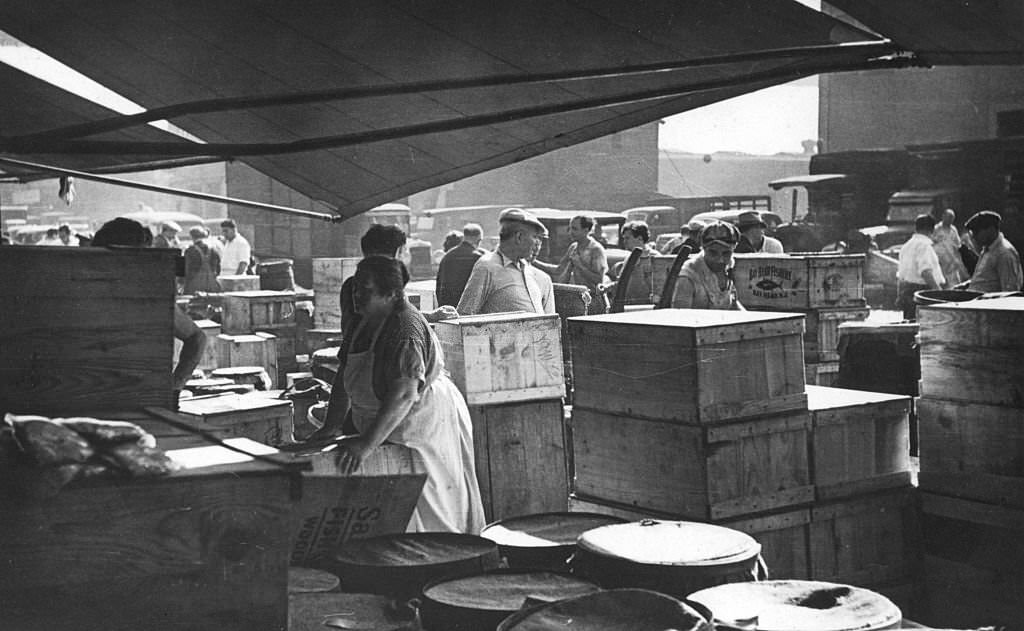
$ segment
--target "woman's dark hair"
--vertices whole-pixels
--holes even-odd
[[[406,244],[407,238],[405,233],[399,226],[382,224],[373,224],[361,238],[360,244],[363,254],[368,257],[377,255],[384,256],[396,257],[400,248]]]
[[[640,220],[634,220],[625,223],[622,228],[622,232],[628,231],[635,237],[640,239],[645,243],[649,242],[650,238],[650,233],[648,224],[644,221]]]
[[[404,287],[409,281],[409,273],[405,265],[400,260],[382,256],[369,256],[358,263],[354,277],[354,282],[359,286],[363,286],[371,279],[381,294],[395,293],[400,296],[404,296]]]
[[[147,247],[152,244],[152,233],[138,221],[119,217],[104,224],[93,236],[92,245],[99,247],[114,246]]]

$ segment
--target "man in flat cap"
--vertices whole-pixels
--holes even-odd
[[[181,246],[177,235],[181,232],[181,227],[175,221],[167,221],[162,223],[160,233],[153,240],[152,247],[157,248],[171,248],[180,250]]]
[[[531,212],[516,208],[502,210],[499,216],[500,228],[498,248],[493,252],[486,253],[478,259],[473,268],[457,307],[459,315],[466,315],[520,311],[539,313],[555,313],[553,284],[550,277],[544,272],[532,266],[528,260],[547,234],[545,227]]]
[[[1024,279],[1019,255],[1014,246],[1006,240],[1000,230],[1001,216],[997,213],[990,211],[981,211],[969,218],[965,224],[975,244],[981,247],[980,257],[970,280],[960,284],[956,288],[965,288],[976,291],[986,292],[1017,291],[1021,290]]]

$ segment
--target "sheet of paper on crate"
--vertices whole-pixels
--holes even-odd
[[[277,454],[279,450],[247,438],[231,438],[223,441],[226,445],[234,447],[240,451],[217,445],[171,450],[167,452],[167,456],[185,469],[193,469],[212,466],[243,463],[253,461],[257,456]]]

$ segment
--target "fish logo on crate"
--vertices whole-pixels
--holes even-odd
[[[819,308],[860,307],[864,306],[863,277],[864,255],[848,255],[825,253],[802,253],[798,254],[736,254],[733,273],[740,302],[747,307],[787,310],[803,310]]]
[[[802,278],[793,279],[793,269],[772,265],[752,266],[748,271],[746,280],[752,287],[751,291],[754,296],[770,299],[783,299],[797,296]]]

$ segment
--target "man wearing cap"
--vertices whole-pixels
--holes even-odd
[[[689,258],[684,264],[677,279],[675,295],[672,304],[673,308],[745,310],[737,300],[735,286],[732,279],[732,256],[740,237],[736,227],[728,223],[717,221],[705,225],[700,233],[701,253]]]
[[[957,286],[958,289],[966,288],[971,290],[985,292],[1018,291],[1022,289],[1022,269],[1019,255],[1014,246],[1007,241],[1000,230],[1001,216],[997,213],[990,211],[981,211],[972,216],[965,224],[975,244],[981,247],[980,257],[970,280]]]
[[[526,262],[547,235],[546,227],[531,213],[521,209],[511,208],[503,210],[499,216],[500,228],[500,242],[496,251],[486,253],[475,263],[457,308],[459,315],[467,315],[519,311],[538,313],[555,313],[553,284],[550,276]]]
[[[916,320],[916,304],[913,295],[918,291],[932,289],[941,289],[945,280],[938,257],[933,247],[932,238],[936,222],[931,215],[921,214],[915,220],[915,234],[900,248],[897,275],[897,306],[902,309],[904,320]]]
[[[740,214],[737,219],[737,227],[741,235],[740,240],[734,253],[763,253],[782,254],[784,250],[781,242],[774,238],[764,234],[767,226],[756,211],[748,211]]]
[[[696,220],[692,220],[680,228],[680,237],[669,242],[665,247],[663,251],[664,254],[678,255],[683,246],[690,246],[690,252],[692,256],[701,250],[699,236],[704,224]]]
[[[161,232],[153,240],[152,247],[157,248],[167,248],[180,249],[180,243],[177,236],[181,229],[179,225],[173,221],[168,221],[161,224]]]

